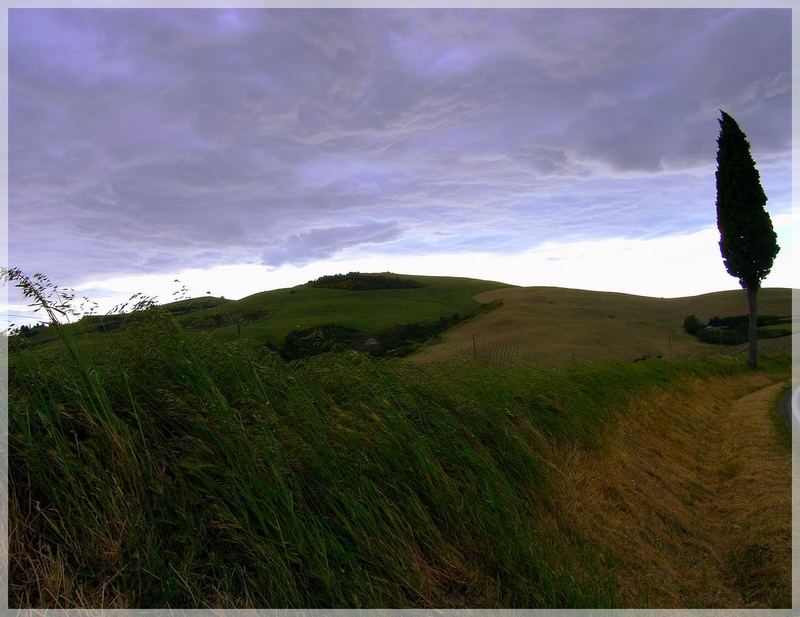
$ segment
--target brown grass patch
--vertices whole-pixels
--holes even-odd
[[[602,452],[562,448],[554,453],[561,473],[557,485],[561,527],[577,531],[587,544],[596,547],[617,588],[619,604],[630,607],[790,607],[791,597],[791,456],[779,442],[769,413],[783,384],[774,384],[763,373],[741,377],[718,378],[695,383],[676,391],[654,393],[636,402],[616,426],[606,434]]]
[[[737,353],[743,346],[722,346],[703,343],[683,331],[683,320],[690,313],[705,321],[714,316],[742,315],[747,313],[746,297],[743,291],[720,292],[685,298],[664,299],[613,293],[546,287],[507,287],[481,293],[474,297],[482,303],[502,301],[502,305],[446,332],[436,344],[426,346],[410,358],[419,362],[435,362],[474,356],[503,364],[533,361],[543,363],[581,362],[615,359],[631,360],[645,356],[682,356],[705,353]],[[768,289],[759,293],[759,310],[761,314],[791,315],[791,289]],[[762,341],[761,348],[788,348],[790,337]]]

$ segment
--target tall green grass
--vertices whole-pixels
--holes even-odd
[[[542,522],[550,506],[548,448],[553,442],[572,441],[591,446],[625,402],[654,386],[679,384],[685,378],[744,370],[743,362],[728,358],[571,367],[562,369],[496,368],[473,362],[426,368],[378,360],[356,353],[320,356],[292,365],[250,340],[222,343],[207,336],[188,336],[171,316],[155,308],[139,313],[117,345],[89,361],[67,334],[66,351],[56,357],[24,355],[12,359],[9,376],[10,600],[14,606],[247,607],[613,606],[614,592],[605,576],[591,567],[591,547],[583,547],[579,536],[555,537]],[[587,554],[586,567],[576,568],[565,554]]]

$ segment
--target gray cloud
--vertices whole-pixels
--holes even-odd
[[[749,136],[772,203],[788,203],[791,41],[788,10],[545,10],[335,10],[11,10],[9,19],[10,261],[27,269],[44,271],[67,284],[114,273],[152,272],[230,262],[302,263],[327,258],[346,248],[389,251],[516,250],[550,239],[671,233],[713,223],[713,168],[720,106],[736,116]]]
[[[330,257],[339,251],[352,246],[380,244],[392,241],[401,237],[402,231],[393,224],[373,223],[366,223],[361,225],[314,229],[301,233],[288,236],[273,244],[262,254],[262,260],[266,265],[279,266],[288,263],[299,265]]]

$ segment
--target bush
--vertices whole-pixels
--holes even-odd
[[[421,282],[406,278],[401,278],[396,275],[374,274],[368,274],[356,272],[345,274],[327,275],[306,283],[311,287],[322,288],[343,289],[357,291],[384,289],[418,288],[424,286]]]
[[[688,315],[684,320],[684,328],[687,333],[694,335],[696,334],[704,328],[703,324],[693,315]]]
[[[358,347],[364,336],[352,328],[331,324],[322,326],[292,331],[287,334],[280,348],[281,355],[288,360],[292,360],[332,352],[339,352]]]
[[[436,322],[400,324],[372,333],[362,333],[352,328],[331,324],[304,329],[291,331],[286,337],[280,348],[280,353],[287,361],[332,352],[340,352],[349,350],[362,351],[378,357],[407,355],[417,349],[420,344],[464,319],[459,313],[455,312],[450,317],[442,316]]]
[[[764,339],[777,338],[785,336],[791,336],[792,333],[791,328],[758,328],[758,339]]]
[[[749,315],[730,316],[721,318],[717,316],[711,317],[706,327],[693,315],[689,315],[684,320],[684,328],[686,332],[695,336],[702,342],[725,345],[738,345],[747,342],[749,337]],[[768,326],[783,325],[791,322],[791,317],[772,315],[762,315],[757,317],[758,331],[758,338],[774,338],[791,335],[791,328],[765,328]]]
[[[714,344],[729,345],[738,345],[748,341],[748,334],[747,330],[734,329],[730,328],[725,328],[716,330],[702,329],[694,335],[703,342]]]

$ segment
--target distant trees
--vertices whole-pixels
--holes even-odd
[[[402,289],[423,287],[423,283],[407,278],[402,278],[397,275],[389,274],[375,274],[355,272],[345,274],[327,275],[308,282],[308,287],[342,289],[360,291],[383,289]]]
[[[737,345],[747,342],[749,338],[749,315],[742,315],[723,317],[714,316],[705,324],[692,314],[684,318],[684,328],[686,332],[694,336],[702,342],[725,345]],[[759,339],[791,336],[791,329],[792,317],[788,315],[758,315],[757,320],[758,330],[757,334]]]
[[[757,367],[757,293],[763,280],[769,273],[779,249],[770,217],[764,208],[767,198],[760,183],[759,174],[750,153],[750,146],[745,135],[731,116],[721,110],[720,129],[718,140],[716,183],[717,195],[716,200],[717,224],[720,234],[719,244],[724,263],[729,274],[737,278],[747,295],[749,313],[748,362],[753,369]]]
[[[694,315],[688,315],[684,320],[684,328],[687,333],[694,335],[700,331],[705,327],[703,323]]]

